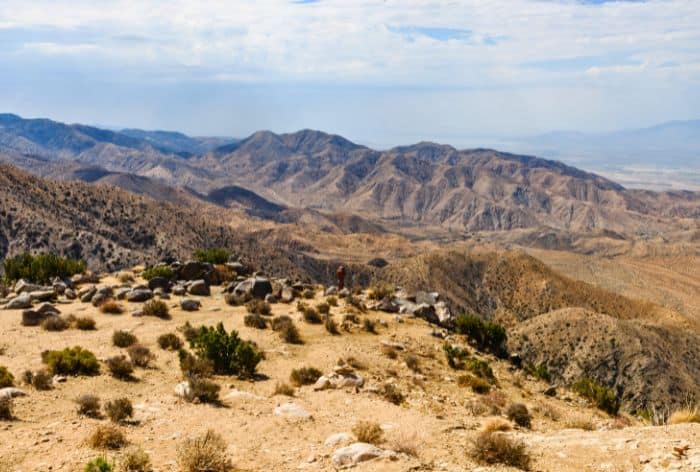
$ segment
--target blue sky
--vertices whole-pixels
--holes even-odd
[[[644,126],[668,120],[700,118],[700,9],[696,0],[607,1],[597,0],[329,1],[114,1],[49,1],[0,0],[0,110],[31,117],[44,116],[63,121],[157,129],[177,129],[193,134],[244,136],[260,128],[283,132],[308,127],[342,134],[356,141],[383,147],[428,139],[459,144],[482,136],[532,134],[558,129],[597,131]]]

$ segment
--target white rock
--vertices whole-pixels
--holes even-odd
[[[235,389],[226,395],[226,399],[245,400],[264,400],[267,398],[248,392]]]
[[[27,393],[20,389],[12,387],[8,387],[0,389],[0,399],[10,399],[15,397],[26,396]]]
[[[188,381],[184,381],[177,384],[176,385],[174,389],[175,393],[175,395],[180,397],[185,398],[189,397],[191,394],[191,389],[190,385]]]
[[[325,440],[324,445],[327,447],[334,447],[347,445],[352,443],[356,441],[356,438],[353,434],[345,432],[337,433],[330,436]]]
[[[358,442],[335,451],[332,457],[332,461],[335,466],[349,466],[384,456],[384,451],[371,444]]]
[[[311,420],[313,416],[307,411],[303,408],[293,403],[286,403],[279,406],[274,409],[274,414],[283,417],[293,419],[298,419]]]

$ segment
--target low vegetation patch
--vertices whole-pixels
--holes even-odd
[[[107,402],[105,405],[105,412],[110,420],[116,423],[120,423],[124,422],[133,415],[133,407],[131,402],[127,397],[123,397]]]
[[[77,404],[77,410],[78,414],[94,418],[100,418],[100,409],[101,405],[99,397],[95,395],[89,394],[84,394],[75,399],[75,403]]]
[[[333,318],[333,317],[330,313],[324,316],[324,326],[327,332],[333,335],[339,335],[340,333],[337,324]]]
[[[259,329],[267,329],[267,322],[265,318],[259,314],[250,313],[244,316],[244,325],[248,327]]]
[[[14,377],[5,366],[0,366],[0,388],[8,387],[12,387],[14,384]]]
[[[160,348],[166,350],[171,350],[176,351],[182,348],[183,344],[182,340],[174,333],[166,333],[158,336],[157,342]]]
[[[137,343],[138,341],[136,336],[131,333],[123,330],[119,330],[114,332],[112,339],[113,344],[118,347],[125,348]]]
[[[207,249],[199,249],[194,252],[193,256],[196,261],[203,262],[213,264],[223,264],[229,261],[231,254],[227,249],[223,248],[211,248]]]
[[[209,403],[216,404],[220,402],[219,393],[221,388],[219,384],[205,378],[197,377],[189,377],[190,394],[186,399],[189,401],[196,401],[203,403]]]
[[[105,456],[100,456],[92,460],[87,463],[84,469],[84,472],[114,472],[114,466]]]
[[[525,365],[525,371],[530,375],[536,378],[547,382],[551,382],[551,374],[548,369],[545,363],[542,363],[536,366],[530,362]]]
[[[417,356],[413,354],[407,354],[404,358],[405,365],[412,371],[418,373],[420,373],[420,362]]]
[[[0,400],[0,420],[9,421],[14,419],[12,407],[12,399],[7,397],[2,397]]]
[[[273,393],[273,395],[283,395],[291,397],[294,397],[295,393],[295,391],[293,387],[288,384],[284,383],[277,383],[275,389]]]
[[[177,448],[177,463],[181,472],[230,472],[233,466],[226,452],[227,445],[222,436],[212,430],[208,430],[204,435],[183,441]]]
[[[42,321],[41,326],[44,330],[54,332],[58,332],[63,331],[69,328],[69,322],[61,316],[49,316]]]
[[[598,383],[594,380],[590,378],[583,378],[572,385],[572,390],[594,403],[597,407],[611,415],[617,415],[621,405],[619,400],[616,394],[613,390]]]
[[[368,318],[364,318],[362,324],[364,330],[369,333],[376,334],[377,334],[376,327],[377,322]]]
[[[109,358],[105,360],[105,364],[106,364],[112,376],[116,378],[124,380],[131,380],[134,368],[132,362],[124,355],[118,355]]]
[[[473,457],[479,462],[486,464],[502,464],[518,468],[522,470],[529,470],[530,458],[525,446],[523,443],[514,441],[501,433],[487,432],[482,432],[477,438],[474,444]]]
[[[388,383],[383,385],[380,391],[381,396],[386,400],[396,405],[400,405],[404,401],[405,397],[401,392],[396,385]]]
[[[262,300],[254,299],[246,303],[246,308],[249,313],[267,316],[271,315],[271,308],[270,304]]]
[[[105,314],[122,314],[124,311],[124,309],[121,304],[120,304],[114,300],[107,300],[98,307],[100,311]]]
[[[142,316],[152,316],[157,317],[163,319],[170,319],[169,309],[166,303],[161,300],[155,299],[151,299],[144,303],[142,310]]]
[[[293,384],[297,386],[314,384],[322,375],[321,371],[313,367],[304,367],[297,369],[293,369],[290,375],[290,379]]]
[[[372,422],[364,421],[360,421],[353,427],[352,431],[359,442],[367,443],[377,445],[381,444],[383,441],[383,431],[379,424]]]
[[[128,442],[123,432],[118,428],[112,425],[99,425],[89,437],[87,443],[88,441],[89,446],[95,449],[108,449],[115,450],[120,449],[127,445]]]
[[[140,344],[135,344],[127,348],[127,352],[132,363],[136,366],[144,368],[148,367],[151,362],[155,359],[155,355],[151,352],[149,348]]]
[[[96,375],[100,372],[100,367],[97,359],[93,353],[79,346],[71,348],[66,348],[60,351],[44,351],[42,354],[42,360],[47,366],[51,373],[61,375]]]
[[[96,330],[96,323],[93,317],[86,316],[84,317],[79,317],[75,319],[74,323],[76,328],[80,330]]]
[[[150,457],[143,449],[139,447],[129,449],[125,452],[119,461],[119,466],[120,472],[152,472],[153,469]]]
[[[335,296],[329,296],[327,297],[326,298],[326,302],[329,306],[333,307],[337,307],[338,305],[338,298]]]
[[[508,418],[519,426],[527,428],[531,428],[531,422],[532,418],[525,404],[519,403],[514,403],[509,406],[506,413]]]
[[[278,332],[282,340],[291,344],[303,344],[300,333],[289,316],[285,315],[281,315],[272,319],[271,325],[273,330]]]
[[[697,407],[686,407],[675,411],[671,414],[668,420],[668,424],[698,423],[700,423],[700,409]]]
[[[308,323],[313,324],[322,324],[322,319],[317,310],[303,302],[297,302],[297,310],[301,312],[303,315],[304,320]]]
[[[368,297],[373,300],[381,300],[392,297],[395,292],[395,288],[390,284],[382,282],[374,282],[369,288]]]
[[[190,378],[194,377],[199,378],[204,378],[212,376],[214,372],[213,362],[208,359],[201,358],[193,355],[184,349],[180,349],[178,353],[180,368],[185,378]]]
[[[27,370],[24,374],[24,381],[27,383],[32,385],[35,389],[40,390],[50,390],[53,385],[53,379],[51,373],[43,369],[34,372]]]
[[[216,373],[227,375],[237,375],[244,378],[249,378],[254,376],[258,364],[263,358],[262,354],[254,343],[240,339],[237,332],[233,330],[228,334],[220,322],[216,327],[200,327],[196,335],[189,343],[199,357],[210,360]]]
[[[141,276],[146,280],[150,280],[155,277],[162,277],[170,280],[174,280],[175,275],[172,269],[168,266],[163,265],[159,265],[147,269],[141,272]]]
[[[464,387],[469,387],[474,392],[480,394],[485,394],[489,392],[491,388],[489,382],[481,378],[471,374],[466,374],[458,377],[457,382],[459,386]]]
[[[22,279],[39,284],[49,284],[54,277],[65,278],[86,271],[86,263],[81,260],[71,259],[58,256],[54,254],[43,254],[33,255],[25,253],[12,258],[5,259],[3,263],[5,281],[9,283]]]
[[[500,357],[505,357],[507,354],[506,346],[507,336],[505,328],[501,325],[497,323],[483,320],[476,315],[458,315],[455,321],[455,331],[466,336],[472,342],[476,345],[478,349],[488,351]]]

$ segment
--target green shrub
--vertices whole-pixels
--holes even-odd
[[[128,398],[124,397],[107,402],[105,406],[105,412],[112,422],[120,423],[125,421],[133,415],[133,407],[131,402]]]
[[[464,366],[464,361],[469,358],[469,354],[466,350],[450,344],[446,342],[443,345],[443,349],[449,366],[454,369],[462,369]]]
[[[79,346],[71,348],[66,348],[60,351],[46,351],[42,353],[42,360],[53,374],[66,375],[95,375],[99,373],[100,367],[97,359],[93,353]]]
[[[182,341],[176,334],[172,333],[167,333],[159,336],[157,340],[158,345],[162,349],[175,351],[181,349],[183,345]]]
[[[293,384],[297,386],[314,384],[322,375],[321,371],[315,368],[311,367],[303,367],[298,369],[293,369],[290,375],[290,379]]]
[[[84,472],[113,472],[114,468],[113,464],[108,461],[106,457],[100,456],[87,463],[85,467]]]
[[[169,309],[166,303],[161,300],[157,299],[151,299],[144,303],[142,310],[142,316],[152,316],[157,317],[163,319],[170,319]]]
[[[153,470],[149,455],[142,449],[139,446],[126,451],[119,461],[119,466],[120,472],[150,472]]]
[[[147,269],[141,272],[141,276],[146,280],[150,280],[155,277],[162,277],[171,280],[175,280],[175,274],[173,270],[168,266],[163,265],[159,265]]]
[[[584,378],[572,385],[572,390],[596,404],[597,407],[611,415],[616,415],[619,411],[621,404],[614,390],[597,383],[596,381],[590,378]]]
[[[455,329],[457,333],[466,335],[469,340],[475,343],[480,350],[486,350],[498,356],[503,357],[507,355],[506,346],[507,335],[504,327],[497,323],[483,320],[478,317],[471,315],[459,315],[455,321]]]
[[[86,267],[86,263],[81,260],[70,259],[61,257],[54,254],[44,254],[32,255],[28,253],[24,253],[13,258],[5,259],[4,264],[4,268],[5,280],[9,283],[20,279],[24,279],[34,283],[45,284],[49,283],[55,277],[65,278],[85,271]]]
[[[194,259],[200,262],[204,262],[214,264],[223,264],[229,261],[230,255],[231,255],[229,251],[223,248],[211,248],[209,249],[199,249],[194,252]]]
[[[469,358],[465,359],[464,364],[464,368],[479,377],[492,383],[496,380],[492,370],[487,361],[481,360],[474,358]]]
[[[545,363],[542,363],[537,366],[531,363],[527,363],[525,366],[525,371],[529,374],[537,378],[538,379],[543,380],[549,382],[551,381],[551,375]]]
[[[518,425],[522,427],[529,428],[531,427],[531,416],[525,404],[519,403],[514,403],[509,406],[506,413],[509,419],[514,422]]]
[[[131,333],[123,330],[119,330],[114,332],[112,339],[114,345],[122,348],[129,347],[137,342],[136,336]]]
[[[14,377],[5,366],[0,366],[0,388],[8,387],[12,387],[14,384]]]
[[[111,374],[116,378],[124,380],[128,380],[132,378],[133,370],[134,370],[132,362],[128,360],[126,356],[122,355],[119,355],[108,358],[105,362]]]
[[[200,327],[198,333],[189,343],[199,357],[210,360],[216,373],[237,375],[241,377],[252,377],[255,373],[257,364],[264,358],[253,342],[241,340],[234,329],[228,334],[220,322],[216,327]]]

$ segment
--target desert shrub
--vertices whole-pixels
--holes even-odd
[[[99,373],[100,367],[97,359],[93,353],[79,346],[71,348],[66,348],[60,351],[44,351],[42,354],[42,360],[47,366],[51,373],[62,375],[95,375]]]
[[[392,346],[384,344],[381,345],[381,350],[382,354],[391,359],[397,359],[398,357],[398,352],[396,348]]]
[[[140,447],[136,447],[128,450],[124,453],[119,461],[119,466],[120,472],[150,472],[153,470],[149,455]]]
[[[351,295],[346,298],[346,303],[351,306],[355,308],[361,312],[365,312],[366,311],[366,307],[360,298],[354,295]]]
[[[270,304],[262,300],[254,299],[246,303],[246,308],[249,313],[254,314],[269,316],[271,313],[271,308]]]
[[[363,324],[363,329],[368,332],[374,334],[376,334],[376,321],[372,320],[368,318],[364,318],[363,321],[362,326]]]
[[[485,380],[472,374],[468,374],[458,377],[457,382],[459,386],[471,388],[475,393],[484,394],[489,392],[491,387],[489,383]]]
[[[323,320],[315,308],[309,306],[305,304],[302,311],[304,320],[309,323],[314,324],[321,324]]]
[[[379,424],[373,422],[363,421],[359,421],[352,429],[353,434],[356,436],[359,442],[367,443],[377,445],[383,441],[383,431]]]
[[[330,313],[330,305],[327,303],[323,302],[316,305],[316,309],[318,313],[326,315]]]
[[[225,284],[236,280],[237,274],[235,270],[231,268],[224,264],[215,264],[214,267],[214,279],[218,280],[221,284]]]
[[[337,307],[338,305],[338,298],[335,296],[329,296],[327,297],[326,298],[326,302],[329,306],[333,307]]]
[[[131,401],[125,397],[124,397],[109,401],[105,405],[104,410],[110,420],[116,423],[122,423],[133,415],[133,407]]]
[[[142,310],[142,316],[152,316],[157,317],[163,319],[170,319],[169,309],[166,303],[161,300],[157,299],[151,299],[144,303]]]
[[[35,389],[40,390],[50,390],[53,385],[53,376],[47,371],[42,369],[36,372],[26,371],[30,374],[25,377],[25,381],[29,380],[28,381]]]
[[[620,408],[621,404],[615,392],[611,389],[599,384],[594,380],[590,378],[583,378],[572,385],[572,390],[596,404],[597,407],[611,415],[616,415]]]
[[[170,350],[179,350],[183,345],[182,341],[176,334],[172,333],[166,333],[159,336],[157,340],[158,344],[161,349]]]
[[[200,262],[204,262],[214,264],[222,264],[227,263],[231,255],[229,251],[223,248],[210,248],[208,249],[199,249],[195,251],[193,255],[194,259]]]
[[[0,420],[9,421],[14,418],[12,408],[12,399],[7,397],[0,397]]]
[[[75,399],[75,403],[77,404],[77,410],[78,414],[90,417],[97,418],[100,416],[100,399],[96,395],[88,394],[84,394]]]
[[[134,282],[135,278],[133,273],[128,271],[121,271],[117,273],[116,277],[119,282],[123,284]]]
[[[184,324],[176,329],[181,332],[186,341],[190,342],[198,335],[198,330],[195,328],[188,321]]]
[[[383,282],[374,282],[369,288],[368,297],[373,300],[382,300],[385,298],[394,296],[395,291],[395,287],[390,284]]]
[[[197,377],[190,377],[189,379],[190,393],[186,400],[190,401],[197,400],[203,403],[219,403],[219,394],[221,387],[216,383],[205,378]]]
[[[117,355],[104,360],[112,376],[119,379],[127,380],[132,378],[134,368],[132,362],[128,360],[126,356],[122,355]]]
[[[548,369],[545,363],[542,363],[536,366],[530,362],[525,365],[525,371],[530,375],[538,379],[543,380],[547,382],[551,382],[551,374]]]
[[[282,329],[285,325],[292,324],[293,322],[291,318],[289,316],[285,315],[281,315],[274,317],[271,321],[271,326],[274,331],[278,331]]]
[[[417,356],[412,354],[407,354],[404,358],[404,362],[409,369],[414,372],[420,372],[420,364],[419,360]]]
[[[593,431],[597,428],[595,423],[592,417],[581,415],[571,415],[566,419],[564,423],[566,428],[576,429],[580,429],[586,431]]]
[[[151,362],[155,359],[155,355],[152,353],[148,347],[139,344],[135,344],[127,348],[127,352],[132,363],[136,366],[144,368],[148,367]]]
[[[465,335],[471,341],[475,343],[478,349],[488,351],[500,357],[507,355],[506,345],[507,336],[505,328],[497,323],[483,320],[476,316],[472,315],[459,315],[455,321],[455,329],[457,333]]]
[[[508,418],[519,426],[527,428],[531,428],[531,422],[532,418],[525,404],[519,403],[514,403],[509,406],[506,412]]]
[[[214,371],[213,364],[209,359],[204,359],[193,355],[184,349],[180,349],[178,353],[180,368],[183,374],[187,378],[195,377],[199,378],[203,378],[212,376]]]
[[[670,416],[668,420],[668,424],[698,423],[700,423],[700,409],[697,407],[684,407],[673,412]]]
[[[20,279],[24,279],[34,283],[47,284],[55,277],[65,278],[85,271],[86,265],[85,261],[60,257],[54,254],[44,254],[32,255],[28,253],[24,253],[13,258],[6,258],[3,264],[5,281],[9,283]]]
[[[290,379],[293,384],[297,386],[314,384],[322,375],[321,371],[315,368],[311,367],[303,367],[298,369],[293,369],[290,375]]]
[[[258,329],[266,329],[267,325],[267,321],[259,314],[250,313],[244,316],[244,326],[250,327]]]
[[[128,444],[126,437],[120,429],[112,425],[98,425],[88,439],[88,444],[95,449],[111,449],[113,450],[120,449]]]
[[[200,357],[211,361],[215,372],[221,374],[231,374],[243,377],[252,377],[255,373],[257,365],[263,358],[262,354],[254,343],[240,339],[237,332],[233,330],[228,334],[220,322],[216,327],[201,327],[195,338],[190,341],[190,345]]]
[[[415,431],[408,432],[404,431],[397,431],[390,440],[388,445],[388,449],[396,452],[414,457],[418,457],[418,451],[423,442],[419,438]]]
[[[277,383],[275,389],[273,393],[273,395],[283,395],[291,397],[294,397],[295,391],[293,387],[288,384],[284,383]]]
[[[232,468],[232,464],[226,453],[227,445],[221,436],[212,430],[208,430],[205,434],[199,437],[188,439],[179,444],[177,448],[177,464],[182,472],[229,472]]]
[[[238,306],[244,303],[251,298],[250,296],[244,295],[240,296],[234,293],[225,293],[224,298],[226,304],[233,306]]]
[[[302,293],[302,297],[306,299],[313,299],[315,295],[315,292],[311,289],[305,289]]]
[[[0,388],[8,387],[12,387],[14,384],[14,377],[5,366],[0,366]]]
[[[78,317],[75,321],[75,325],[77,329],[82,330],[96,330],[96,324],[95,320],[91,317],[85,316],[87,317]]]
[[[495,382],[495,377],[492,370],[487,361],[481,360],[474,358],[469,358],[465,359],[464,364],[464,368],[479,377],[491,383]]]
[[[150,280],[155,277],[162,277],[170,280],[174,280],[175,275],[172,269],[168,266],[163,265],[159,265],[147,269],[141,272],[141,276],[146,280]]]
[[[328,332],[333,335],[337,335],[340,334],[337,323],[335,321],[330,313],[325,316],[324,321],[324,326],[327,332]]]
[[[487,433],[500,432],[504,432],[509,431],[513,428],[510,422],[500,417],[491,417],[485,419],[482,425],[482,431]]]
[[[118,347],[125,348],[137,343],[137,337],[131,333],[123,330],[119,330],[114,332],[112,339],[113,344]]]
[[[473,457],[478,461],[485,464],[503,464],[525,470],[529,470],[530,458],[523,443],[514,441],[501,433],[482,432],[474,442]]]
[[[49,331],[56,332],[65,330],[69,327],[69,323],[63,317],[59,316],[49,316],[42,321],[41,326],[44,330]]]
[[[387,383],[383,385],[380,391],[381,396],[386,400],[396,405],[400,405],[404,400],[404,395],[400,391],[394,384]]]
[[[123,306],[114,300],[107,300],[98,307],[100,311],[105,314],[123,314],[124,310]]]
[[[114,472],[114,466],[106,457],[100,456],[92,460],[87,463],[84,469],[84,472]]]
[[[271,324],[273,330],[278,332],[282,340],[288,343],[295,344],[302,344],[303,342],[298,330],[289,316],[285,315],[280,315],[272,319]]]
[[[446,342],[443,346],[443,350],[444,352],[449,366],[454,369],[462,369],[464,366],[464,360],[469,358],[469,354],[466,350],[456,346],[454,346]]]

